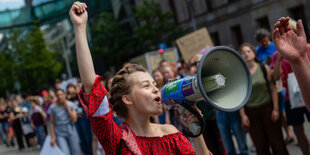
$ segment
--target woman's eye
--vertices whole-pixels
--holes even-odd
[[[144,85],[145,88],[149,87],[149,85]]]

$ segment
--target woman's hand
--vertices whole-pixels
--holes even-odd
[[[53,148],[56,144],[56,139],[57,138],[53,137],[52,136],[51,141],[50,143]]]
[[[74,2],[69,12],[69,13],[71,20],[75,26],[83,25],[87,25],[86,24],[88,18],[88,15],[86,9],[87,7],[85,3],[83,3],[76,1],[78,2]]]
[[[278,20],[274,26],[274,30],[272,36],[273,41],[276,48],[283,57],[288,60],[288,61],[293,62],[299,59],[299,58],[303,58],[307,51],[307,43],[303,25],[301,20],[297,20],[297,34],[295,33],[289,25],[289,17],[284,18],[283,16],[282,18],[278,19]]]
[[[197,123],[198,122],[199,124],[199,119],[193,114],[186,110],[188,112],[183,112],[185,113],[180,114],[180,118],[182,122],[185,126],[185,127],[189,129],[189,124],[193,123]],[[200,110],[198,109],[196,105],[193,105],[192,108],[196,111],[202,116],[202,114]]]
[[[275,108],[272,112],[271,116],[271,120],[274,122],[278,121],[279,119],[279,110],[275,110]]]
[[[242,129],[247,130],[249,129],[250,125],[250,121],[248,117],[246,116],[248,115],[245,115],[241,117],[242,125]]]

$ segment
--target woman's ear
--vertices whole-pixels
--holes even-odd
[[[123,100],[124,104],[128,105],[132,105],[133,104],[132,99],[129,95],[123,95],[122,98],[122,102]]]

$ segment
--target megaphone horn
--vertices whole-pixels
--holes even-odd
[[[162,90],[162,97],[164,102],[168,104],[171,99],[175,101],[177,105],[178,104],[185,102],[190,104],[194,104],[200,101],[204,100],[209,103],[217,109],[223,111],[229,112],[238,110],[245,105],[249,98],[251,93],[252,87],[252,83],[250,71],[242,57],[234,50],[228,47],[224,46],[216,46],[207,51],[202,57],[199,63],[198,67],[197,72],[194,76],[190,76],[171,82],[165,85]]]

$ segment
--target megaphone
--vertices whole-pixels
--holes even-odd
[[[251,93],[252,87],[252,83],[250,71],[242,57],[235,50],[225,46],[217,46],[212,48],[205,53],[203,55],[199,62],[197,72],[194,76],[190,76],[168,83],[163,87],[162,92],[162,98],[165,104],[169,104],[171,100],[174,100],[175,104],[180,104],[184,102],[191,104],[195,104],[199,101],[205,101],[210,104],[217,109],[222,111],[229,112],[238,110],[245,105],[249,98]]]
[[[194,104],[200,101],[204,100],[209,103],[214,107],[219,110],[227,112],[235,111],[239,109],[245,105],[249,98],[251,93],[252,88],[252,84],[251,75],[249,69],[247,65],[241,56],[234,49],[224,46],[217,46],[212,48],[203,54],[202,58],[200,59],[196,75],[192,76],[185,77],[181,79],[168,83],[163,87],[162,92],[162,98],[165,104],[168,104],[171,99],[178,103],[186,102],[187,103]]]

